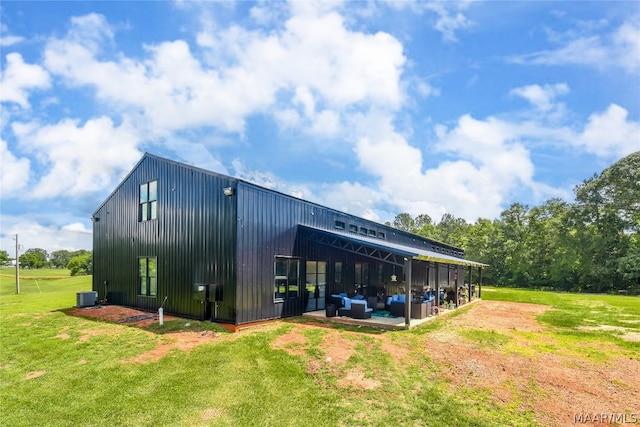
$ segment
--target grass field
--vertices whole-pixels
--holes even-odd
[[[255,329],[232,334],[214,328],[218,338],[187,351],[172,350],[165,356],[149,363],[133,363],[129,361],[174,339],[170,331],[187,328],[199,330],[199,322],[178,320],[151,330],[69,316],[64,311],[75,304],[75,292],[91,290],[91,277],[25,278],[21,280],[22,293],[15,296],[15,283],[8,270],[0,275],[0,420],[6,426],[143,426],[246,425],[277,426],[402,425],[465,426],[542,425],[520,395],[505,404],[490,399],[486,390],[475,387],[452,388],[445,375],[447,367],[434,362],[425,348],[425,340],[453,329],[456,316],[464,316],[470,307],[411,331],[388,332],[340,327],[316,327],[301,320],[277,321]],[[622,340],[618,329],[581,330],[580,326],[622,325],[630,331],[640,330],[640,299],[631,297],[588,296],[490,288],[482,290],[484,299],[526,302],[553,306],[538,319],[549,327],[556,341],[555,348],[538,350],[562,352],[579,340],[602,340],[627,357],[639,357],[640,344]],[[465,342],[494,351],[514,351],[513,338],[501,333],[466,329],[458,334]],[[342,363],[326,364],[328,354],[349,355]],[[339,337],[345,351],[327,346],[328,337]],[[53,277],[50,271],[30,276]],[[212,330],[211,323],[201,330]]]

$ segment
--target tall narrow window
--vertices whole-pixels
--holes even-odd
[[[342,262],[338,261],[337,260],[334,264],[334,283],[333,292],[336,293],[342,292],[344,291],[342,274]]]
[[[355,268],[356,292],[362,295],[367,295],[366,290],[369,284],[369,263],[356,263]]]
[[[151,181],[140,185],[139,190],[139,221],[145,221],[155,219],[157,218],[157,181]]]
[[[141,257],[139,260],[139,295],[148,296],[156,296],[157,292],[157,261],[156,257]]]
[[[283,301],[287,299],[298,299],[300,296],[300,262],[298,258],[280,257],[276,257],[274,264],[274,273],[275,277],[274,284],[274,301]]]

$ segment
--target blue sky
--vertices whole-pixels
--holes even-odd
[[[513,202],[537,205],[554,196],[571,200],[573,187],[622,157],[640,149],[640,3],[636,1],[309,2],[191,2],[187,1],[67,2],[3,1],[0,7],[1,191],[0,248],[14,254],[13,234],[19,234],[23,249],[92,249],[90,216],[146,151],[252,182],[384,223],[399,213],[428,214],[436,221],[446,212],[470,220],[496,217]]]

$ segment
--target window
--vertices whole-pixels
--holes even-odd
[[[385,239],[386,237],[385,233],[383,232],[378,232],[378,237],[382,239]]]
[[[360,233],[366,235],[368,234],[368,229],[364,227],[360,227]]]
[[[368,234],[370,235],[368,236],[372,236],[375,237],[376,236],[376,232],[377,231],[373,230],[370,229]]]
[[[139,192],[139,221],[146,221],[154,219],[157,219],[157,181],[151,181],[140,185]]]
[[[346,292],[346,290],[343,284],[343,263],[338,261],[334,262],[334,285],[332,291],[334,293]]]
[[[156,297],[157,292],[157,257],[141,257],[139,260],[139,295]]]
[[[289,299],[299,299],[300,268],[299,266],[300,262],[298,258],[280,257],[276,257],[274,264],[274,273],[275,277],[274,282],[274,301],[283,301]]]
[[[334,266],[335,276],[335,283],[338,284],[342,284],[342,262],[335,262]]]
[[[367,295],[366,289],[369,284],[369,263],[356,263],[355,266],[356,293],[363,295]]]
[[[349,230],[352,232],[356,232],[358,231],[358,227],[356,225],[350,224],[349,226]]]
[[[336,220],[335,223],[335,228],[344,230],[346,226],[345,222]]]

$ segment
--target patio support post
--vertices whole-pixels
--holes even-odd
[[[406,277],[405,290],[405,325],[408,330],[410,325],[411,303],[411,291],[412,271],[411,266],[412,268],[412,260],[405,257],[405,273]]]
[[[454,304],[455,308],[458,308],[459,298],[459,279],[458,268],[456,265],[454,268],[454,277],[455,295],[455,299]]]
[[[473,267],[469,266],[469,272],[468,291],[468,302],[471,302],[472,296],[471,290],[472,284],[472,268]]]
[[[478,288],[478,298],[481,298],[482,279],[482,267],[479,267],[479,271]]]
[[[435,293],[436,291],[435,299],[436,307],[438,307],[438,312],[439,314],[440,303],[441,305],[440,296],[440,265],[437,261],[435,264]]]

